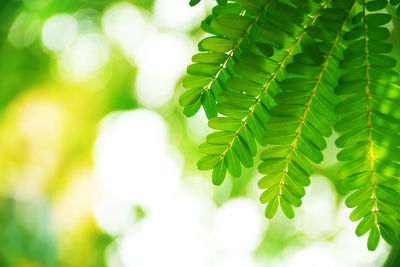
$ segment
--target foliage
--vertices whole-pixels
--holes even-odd
[[[390,1],[384,0],[306,0],[238,0],[234,1],[218,1],[211,14],[201,24],[202,29],[211,35],[199,42],[199,53],[192,57],[193,64],[188,66],[183,85],[187,90],[179,97],[185,116],[192,117],[202,106],[209,120],[209,127],[217,131],[208,135],[205,143],[200,145],[200,152],[207,154],[197,163],[200,170],[212,170],[212,180],[215,185],[221,185],[228,171],[232,177],[241,177],[242,165],[247,169],[253,166],[258,144],[266,147],[261,154],[262,163],[258,167],[260,173],[265,175],[257,184],[263,191],[259,200],[266,205],[265,216],[270,219],[274,216],[279,206],[288,218],[294,218],[293,206],[300,207],[313,171],[313,165],[323,162],[323,151],[327,146],[325,139],[331,135],[333,129],[340,134],[335,146],[342,149],[336,158],[344,163],[340,172],[342,189],[353,192],[346,200],[346,206],[354,209],[350,216],[353,221],[361,220],[355,233],[359,236],[369,232],[368,249],[375,250],[381,237],[391,245],[398,244],[400,231],[400,165],[400,120],[399,103],[400,98],[399,75],[394,69],[397,61],[389,54],[393,48],[387,41],[390,37],[390,30],[385,26],[393,19],[386,9]],[[391,0],[390,4],[400,10],[399,1]],[[191,1],[192,6],[201,1]]]

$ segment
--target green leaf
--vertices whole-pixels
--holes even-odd
[[[324,138],[319,134],[318,135],[318,130],[312,125],[308,123],[305,123],[302,129],[301,133],[301,137],[305,139],[309,142],[310,142],[316,147],[320,150],[324,150],[327,146],[327,144]]]
[[[267,57],[271,57],[274,53],[274,49],[273,46],[267,43],[260,42],[256,42],[256,45],[257,47],[263,55]]]
[[[280,183],[282,179],[282,174],[280,173],[276,173],[278,174],[269,174],[265,176],[258,181],[258,185],[259,189],[266,189],[272,186]]]
[[[201,74],[209,75],[213,76],[220,68],[220,66],[216,64],[197,63],[196,64],[192,64],[187,67],[187,73],[195,75],[198,74],[203,75]]]
[[[262,57],[256,54],[247,52],[241,54],[240,61],[247,65],[255,67],[260,70],[264,71],[266,73],[270,73],[274,72],[278,63],[276,61],[266,57]]]
[[[310,97],[311,93],[309,92],[284,92],[275,96],[275,100],[279,106],[279,104],[306,104]]]
[[[296,117],[272,117],[267,123],[267,128],[272,130],[273,129],[279,129],[291,131],[295,131],[298,127],[299,123],[301,119]]]
[[[216,64],[220,64],[224,63],[228,56],[224,53],[208,52],[206,53],[200,53],[196,54],[192,57],[192,61],[196,63],[201,63]]]
[[[195,89],[190,89],[186,91],[180,96],[179,101],[181,106],[187,106],[187,105],[195,103],[200,97],[203,89],[201,88],[193,88]]]
[[[400,224],[397,220],[393,218],[391,214],[386,214],[382,212],[380,212],[379,215],[379,224],[381,225],[385,225],[390,228],[391,228],[393,232],[398,235],[399,233],[400,235]]]
[[[324,118],[319,117],[315,114],[311,112],[312,113],[308,113],[306,120],[308,122],[313,125],[315,129],[317,129],[320,133],[322,135],[326,137],[329,137],[332,133],[331,127],[330,126]]]
[[[388,4],[387,0],[376,0],[374,1],[368,1],[366,4],[366,6],[367,10],[371,12],[380,10],[384,9],[387,5]]]
[[[393,246],[397,245],[399,242],[399,234],[394,232],[392,229],[384,224],[380,224],[380,234],[381,234],[383,239],[389,244]]]
[[[304,11],[305,13],[309,13],[311,10],[311,5],[309,1],[299,0],[291,0],[291,2],[295,4],[298,8]]]
[[[238,4],[234,3],[228,3],[225,5],[220,5],[214,6],[212,10],[212,14],[215,16],[217,16],[221,14],[228,13],[239,14],[242,10],[242,9]]]
[[[207,143],[213,144],[217,144],[222,145],[227,144],[233,139],[234,135],[234,133],[233,132],[217,131],[219,132],[214,132],[208,135],[206,139]]]
[[[279,184],[275,184],[263,192],[260,197],[260,202],[263,204],[270,202],[272,199],[278,195],[280,190],[280,186]]]
[[[373,26],[369,27],[369,32],[368,30],[367,35],[370,40],[377,41],[383,41],[389,39],[390,35],[390,31],[386,28],[382,27],[371,27]],[[371,70],[372,72],[374,71],[372,70]]]
[[[217,117],[209,120],[208,126],[213,129],[218,130],[235,132],[241,125],[243,123],[239,120],[237,120],[225,117]]]
[[[235,72],[245,78],[254,83],[261,84],[266,84],[268,80],[270,75],[266,72],[255,67],[251,65],[248,65],[242,62],[238,62],[238,63],[234,65],[234,68]]]
[[[199,50],[202,51],[207,51],[222,52],[226,52],[231,50],[235,44],[234,41],[227,39],[219,37],[214,36],[212,37],[208,37],[202,40],[199,44]]]
[[[378,66],[387,68],[391,68],[395,67],[397,63],[395,59],[389,56],[381,55],[370,55],[369,59],[369,63],[374,66]]]
[[[373,226],[371,230],[368,238],[368,242],[367,244],[368,250],[373,251],[376,249],[379,243],[380,237],[379,231],[376,225],[374,226]]]
[[[359,13],[356,14],[358,15],[353,16],[352,21],[353,24],[357,24],[358,23],[362,20],[363,16],[363,12],[359,12]]]
[[[286,163],[284,159],[282,158],[277,158],[273,159],[268,159],[263,161],[258,167],[259,172],[263,174],[269,174],[283,171],[286,165]]]
[[[281,105],[273,107],[270,111],[271,116],[284,117],[290,116],[297,117],[301,117],[301,115],[303,115],[306,108],[304,105],[295,105],[283,104],[285,105]]]
[[[199,4],[201,0],[190,0],[189,5],[193,7],[194,6],[198,4],[198,2]]]
[[[293,179],[288,175],[286,175],[284,182],[290,192],[295,196],[300,199],[305,196],[305,190],[302,184],[301,184]]]
[[[349,191],[354,190],[366,185],[369,181],[368,179],[370,174],[367,172],[368,168],[368,167],[365,163],[365,171],[359,167],[361,166],[355,165],[352,161],[351,164],[354,168],[354,169],[358,171],[356,174],[349,176],[345,177],[347,178],[345,179],[340,182],[340,186],[341,190],[345,191]],[[347,170],[348,172],[347,165],[343,166],[343,170]],[[343,176],[347,175],[343,172]]]
[[[295,137],[295,134],[289,134],[276,131],[269,131],[265,133],[263,137],[263,141],[265,144],[278,145],[288,145],[292,143]]]
[[[239,159],[235,151],[231,149],[230,149],[226,152],[225,159],[226,165],[229,172],[233,177],[237,178],[241,176],[241,167]]]
[[[263,7],[263,4],[267,1],[261,0],[263,1],[244,0],[236,0],[237,4],[238,3],[252,15],[257,15],[259,12]]]
[[[293,195],[285,184],[282,187],[282,193],[281,197],[284,198],[287,202],[296,207],[300,207],[302,203],[301,199]]]
[[[355,231],[356,235],[360,237],[372,229],[375,225],[375,217],[374,212],[370,212],[369,214],[364,217],[358,225]]]
[[[248,168],[252,167],[254,163],[253,161],[253,157],[252,156],[249,148],[242,138],[239,135],[235,140],[233,144],[233,148],[236,152],[237,153],[240,160],[245,167]]]
[[[257,141],[258,142],[263,145],[264,144],[262,136],[264,134],[265,130],[263,126],[257,119],[255,116],[249,116],[247,119],[246,124],[247,126],[250,130],[252,134]]]
[[[309,92],[315,83],[315,81],[311,79],[307,78],[288,78],[279,83],[280,87],[284,90],[291,90],[304,91]]]
[[[400,207],[400,194],[397,192],[387,187],[383,186],[380,186],[376,188],[376,191],[377,197],[399,207]]]
[[[250,17],[248,17],[236,14],[229,13],[225,13],[217,16],[211,23],[211,27],[217,32],[231,39],[236,40],[240,38],[253,21]]]
[[[359,27],[356,27],[351,30],[344,35],[344,39],[347,40],[353,40],[358,38],[362,36],[364,32],[364,30],[362,26],[357,26]]]
[[[217,0],[217,3],[220,5],[226,5],[228,0]]]
[[[286,46],[286,40],[288,36],[283,32],[280,28],[270,24],[262,24],[264,25],[260,25],[258,29],[265,39],[268,40],[279,50]]]
[[[286,70],[290,73],[301,75],[312,78],[316,76],[321,71],[321,67],[318,65],[312,65],[296,63],[291,63],[287,65]],[[313,88],[309,88],[310,91]]]
[[[262,86],[258,84],[243,78],[235,77],[231,77],[233,78],[228,79],[227,83],[231,88],[240,92],[244,92],[251,96],[256,96],[261,93],[262,87]]]
[[[347,198],[345,202],[345,203],[348,208],[352,208],[360,205],[367,200],[372,197],[372,187],[369,185],[364,187],[354,192],[349,196]]]
[[[199,170],[206,170],[213,169],[218,163],[220,159],[220,156],[218,155],[207,155],[200,159],[197,164]]]
[[[202,94],[201,99],[205,113],[206,113],[207,118],[213,118],[217,116],[216,103],[216,102],[215,98],[210,90],[207,90]]]
[[[219,99],[220,97],[220,102],[229,104],[229,105],[243,109],[248,110],[254,103],[254,98],[238,92],[230,91],[225,91],[220,94]]]
[[[248,110],[235,107],[220,102],[220,103],[217,104],[217,112],[225,116],[235,119],[242,119],[248,114]]]
[[[225,36],[230,39],[233,40],[239,39],[242,34],[242,31],[239,29],[232,28],[228,26],[224,25],[222,25],[215,19],[212,20],[210,25],[213,30],[214,30],[221,35]]]
[[[268,147],[262,152],[260,156],[261,160],[265,160],[273,158],[285,158],[288,156],[290,149],[289,147],[283,146],[272,146]]]
[[[183,87],[188,89],[195,88],[201,88],[209,84],[212,78],[207,75],[188,75],[190,76],[186,76],[183,81]]]
[[[212,181],[214,185],[218,186],[222,184],[225,178],[226,174],[226,167],[223,160],[220,160],[216,166],[214,168],[212,174]]]
[[[199,150],[201,153],[214,155],[218,155],[222,154],[225,150],[226,149],[225,145],[218,145],[206,143],[202,143],[199,147]]]
[[[313,168],[310,163],[303,154],[298,151],[294,150],[292,154],[292,161],[303,170],[306,175],[310,176],[312,175],[314,171]]]
[[[381,26],[386,24],[390,22],[391,20],[391,16],[390,14],[378,13],[376,14],[368,14],[366,17],[366,22],[368,26]]]
[[[306,173],[303,168],[299,167],[295,162],[291,163],[289,165],[288,175],[297,182],[298,182],[304,186],[308,186],[310,183],[310,181],[309,174]]]
[[[199,97],[197,101],[195,103],[191,104],[185,106],[183,112],[185,116],[190,117],[194,116],[197,113],[201,106],[201,98]]]
[[[301,152],[305,154],[310,160],[316,163],[318,163],[322,162],[323,158],[323,156],[320,150],[312,144],[299,138],[297,142],[297,146]]]
[[[268,219],[272,219],[274,216],[276,214],[279,203],[278,201],[278,197],[274,197],[268,204],[265,210],[265,215]]]
[[[356,221],[366,216],[372,209],[374,205],[374,201],[371,197],[371,199],[369,199],[363,203],[355,209],[353,211],[350,215],[350,219],[353,221]]]
[[[294,218],[294,212],[292,207],[287,201],[282,198],[279,198],[281,208],[283,212],[286,216],[287,217],[290,219]]]
[[[389,214],[398,220],[400,219],[400,210],[396,207],[392,207],[394,206],[388,203],[385,203],[381,201],[378,201],[378,209],[383,212],[387,214]]]

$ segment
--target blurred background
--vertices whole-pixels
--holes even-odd
[[[343,204],[343,194],[337,188],[334,136],[329,140],[330,148],[326,151],[324,164],[317,168],[301,209],[297,209],[295,220],[287,220],[280,212],[272,222],[263,217],[264,208],[258,201],[259,192],[256,183],[260,176],[255,169],[246,171],[241,179],[227,179],[221,187],[211,186],[211,173],[197,171],[196,162],[200,157],[198,146],[209,132],[203,111],[190,120],[183,116],[177,100],[183,90],[180,83],[192,55],[197,49],[197,43],[204,35],[199,26],[216,1],[206,0],[192,9],[186,0],[136,0],[124,1],[102,0],[1,0],[0,8],[0,267],[70,266],[75,267],[142,267],[165,266],[182,267],[337,266],[400,266],[399,247],[391,248],[382,241],[376,252],[369,252],[366,247],[366,237],[357,238],[354,233],[356,225],[347,218],[350,212]],[[399,19],[392,26],[395,57],[399,59]]]

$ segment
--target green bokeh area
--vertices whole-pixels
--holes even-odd
[[[1,257],[0,266],[12,266],[12,264],[22,264],[22,262],[34,262],[40,264],[40,266],[53,266],[57,263],[56,250],[53,245],[55,242],[49,223],[48,208],[39,205],[36,207],[26,203],[17,201],[10,199],[2,199],[0,203],[0,217],[2,244],[0,252]]]

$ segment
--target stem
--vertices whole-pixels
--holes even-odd
[[[366,18],[366,2],[367,1],[363,0],[363,25],[364,33],[363,31],[364,47],[364,59],[365,73],[366,83],[365,88],[367,111],[367,117],[368,139],[368,158],[370,162],[371,183],[372,187],[372,198],[374,202],[372,211],[374,212],[375,220],[375,224],[378,225],[378,212],[376,191],[375,170],[375,159],[373,146],[372,127],[371,113],[370,98],[371,98],[370,91],[369,63],[368,60],[368,42]]]

